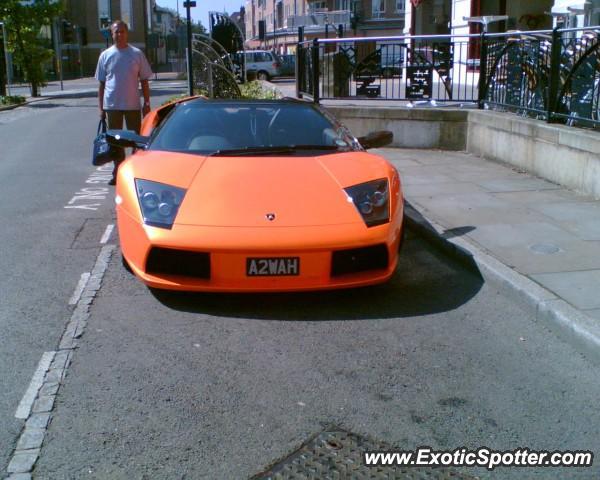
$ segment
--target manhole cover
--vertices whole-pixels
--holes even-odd
[[[542,244],[535,244],[530,246],[529,248],[534,252],[540,254],[549,255],[554,254],[560,252],[560,248],[558,246],[551,244],[546,244],[540,243]]]
[[[391,447],[383,443],[375,442],[349,432],[331,429],[321,433],[307,442],[302,447],[271,467],[266,471],[255,476],[250,480],[298,480],[302,479],[337,480],[378,480],[382,479],[423,480],[473,480],[478,477],[466,475],[449,468],[386,466],[377,467],[373,466],[366,466],[364,462],[364,453],[378,451],[387,452],[392,451]]]

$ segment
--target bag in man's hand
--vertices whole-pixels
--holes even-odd
[[[92,163],[95,166],[100,166],[113,161],[119,162],[125,159],[125,152],[124,148],[113,146],[108,143],[106,136],[107,126],[106,121],[103,117],[100,121],[98,126],[97,135],[93,142]]]

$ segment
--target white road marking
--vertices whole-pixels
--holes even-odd
[[[97,200],[105,200],[109,192],[109,187],[97,187],[86,187],[82,188],[77,192],[75,194],[64,207],[66,209],[73,209],[96,210],[103,204],[101,203],[90,203],[90,201]],[[98,171],[104,167],[99,167],[96,171],[91,174],[86,181],[86,183],[107,183],[110,178],[102,171]]]
[[[90,272],[86,272],[82,274],[73,294],[69,301],[69,305],[75,305],[77,304],[86,285],[90,277]]]
[[[53,351],[44,353],[33,376],[28,388],[23,396],[15,414],[15,417],[19,419],[28,419],[33,404],[43,383],[45,375],[49,368],[57,352]]]
[[[106,228],[106,229],[100,241],[101,244],[106,244],[110,237],[114,228],[114,226],[113,224],[109,224]]]

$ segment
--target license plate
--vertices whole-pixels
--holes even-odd
[[[300,272],[300,257],[272,257],[270,258],[247,258],[246,266],[247,268],[247,276],[297,276]]]

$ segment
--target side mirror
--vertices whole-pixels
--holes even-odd
[[[383,147],[389,144],[393,141],[393,133],[390,131],[378,131],[369,133],[365,136],[357,138],[362,147],[366,149]]]
[[[125,130],[108,130],[106,133],[106,140],[110,145],[120,147],[129,147],[145,149],[149,143],[150,137],[139,135],[133,131]]]

